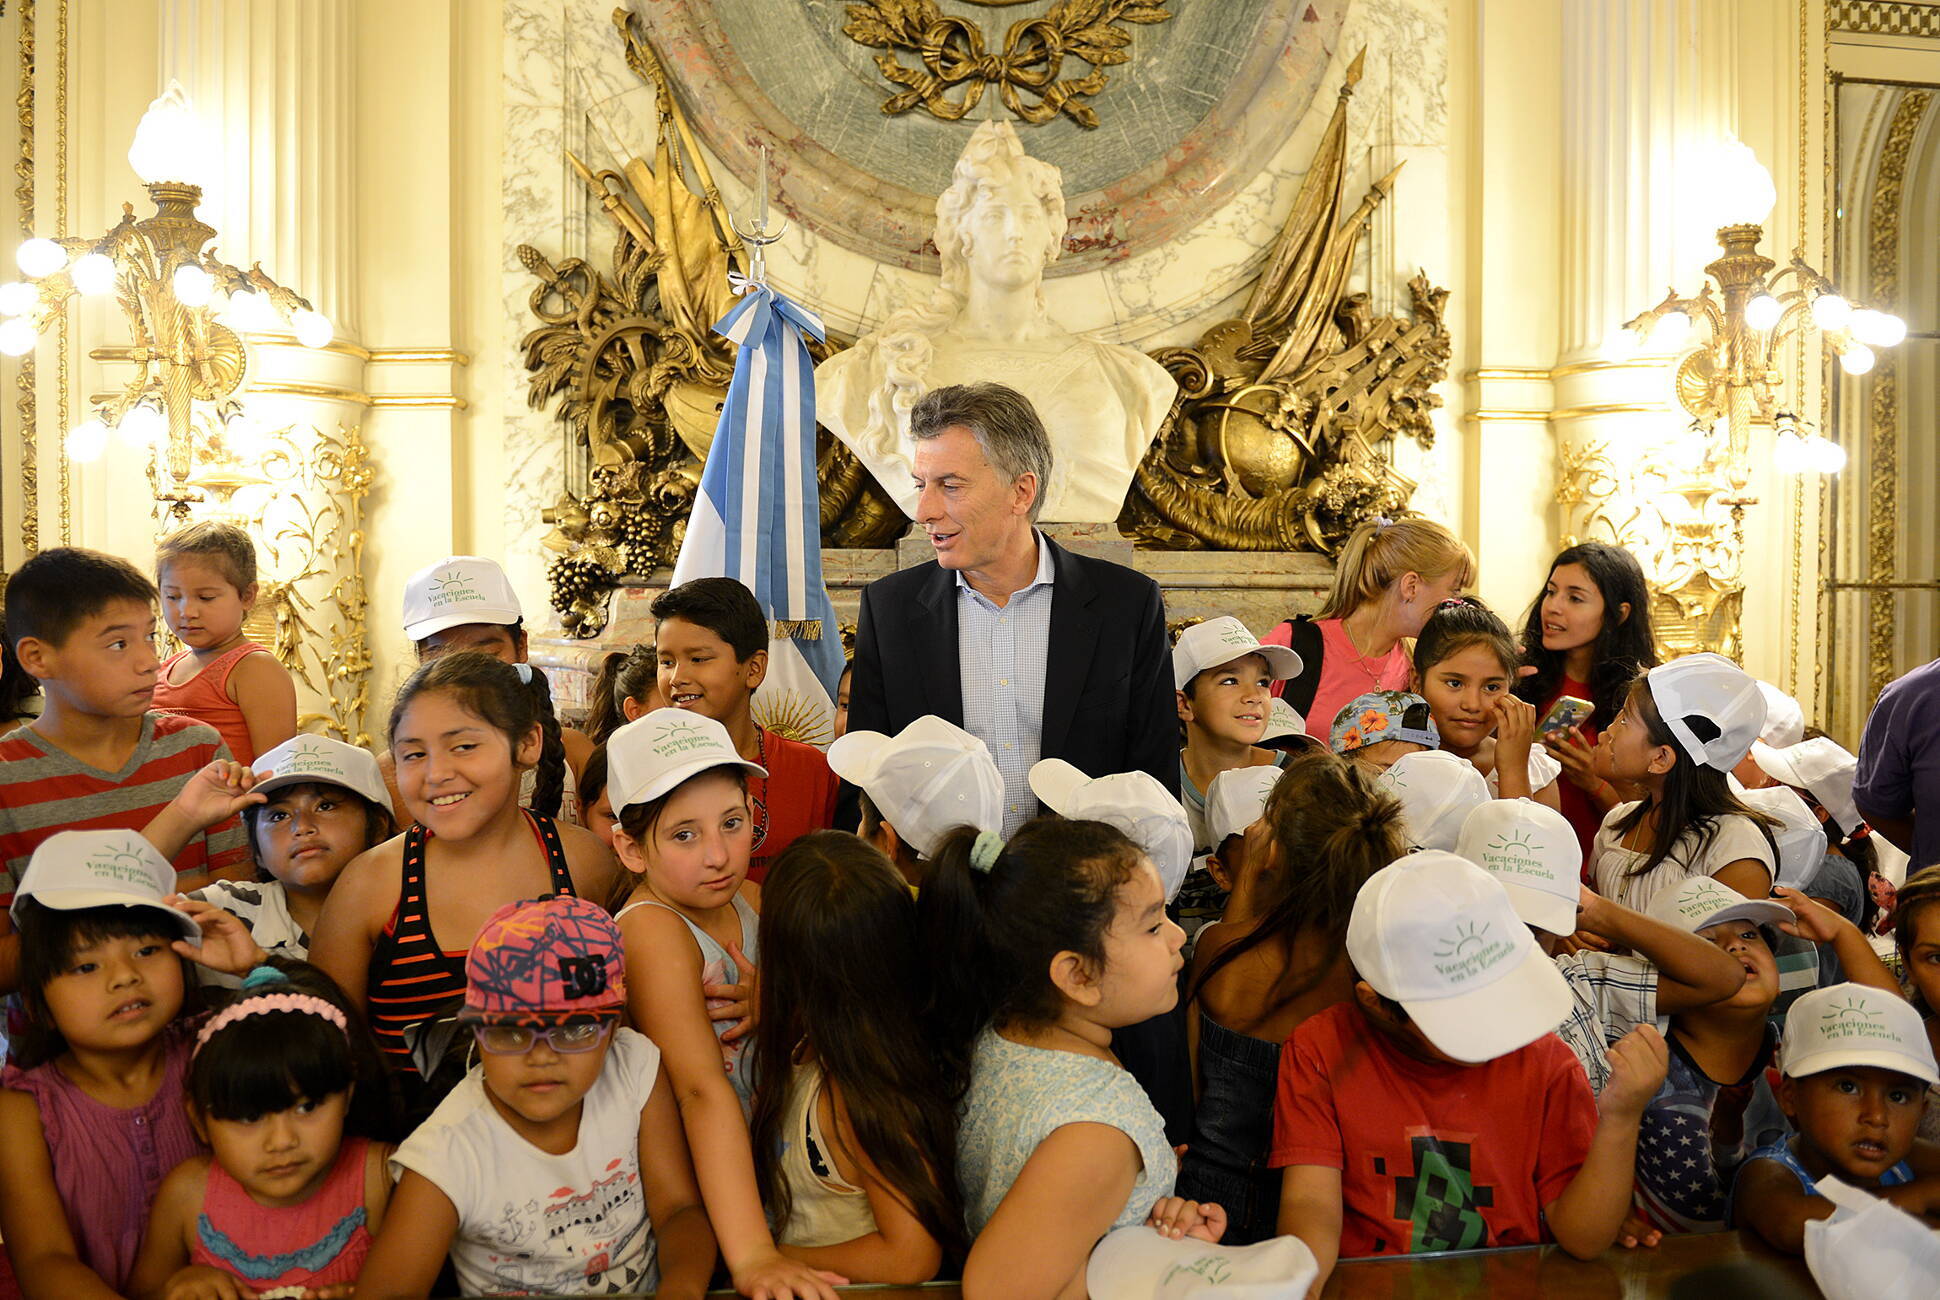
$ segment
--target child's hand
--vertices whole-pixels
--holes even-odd
[[[1607,1058],[1611,1073],[1599,1098],[1599,1111],[1606,1116],[1625,1119],[1637,1119],[1666,1079],[1669,1052],[1666,1042],[1654,1025],[1644,1024],[1636,1027],[1608,1049]]]
[[[172,945],[173,951],[205,967],[228,975],[241,976],[265,962],[267,954],[255,940],[250,930],[239,918],[214,904],[176,893],[163,901],[188,915],[202,931],[202,943],[200,948],[178,939]]]
[[[771,1253],[734,1272],[733,1281],[736,1291],[752,1300],[839,1300],[832,1287],[849,1284],[847,1278],[787,1258],[777,1253]]]
[[[1495,735],[1497,742],[1498,765],[1505,753],[1518,756],[1524,762],[1534,742],[1537,718],[1534,706],[1516,696],[1505,692],[1497,698],[1493,707],[1496,716]]]
[[[1627,1249],[1643,1248],[1654,1248],[1661,1242],[1662,1233],[1647,1222],[1633,1209],[1626,1217],[1618,1233],[1618,1243]]]
[[[1780,922],[1778,928],[1784,933],[1816,943],[1831,943],[1845,927],[1852,925],[1845,918],[1825,905],[1795,889],[1785,886],[1774,886],[1772,892],[1773,898],[1794,910],[1796,919],[1791,922]]]
[[[198,770],[185,784],[172,803],[177,812],[196,829],[207,829],[238,813],[246,806],[267,802],[267,796],[251,792],[259,777],[246,766],[233,761],[216,760]]]
[[[353,1300],[356,1287],[356,1283],[337,1283],[318,1288],[309,1288],[303,1291],[302,1300]]]
[[[205,1266],[190,1266],[177,1271],[169,1280],[164,1294],[167,1300],[256,1300],[257,1293],[223,1271]]]
[[[1146,1222],[1163,1236],[1175,1240],[1190,1236],[1215,1245],[1219,1242],[1227,1226],[1227,1213],[1216,1203],[1199,1203],[1174,1196],[1161,1198],[1152,1207]]]
[[[1541,740],[1549,755],[1561,764],[1564,778],[1580,788],[1591,792],[1602,781],[1594,769],[1595,748],[1583,736],[1580,727],[1573,726],[1562,731],[1543,733]]]
[[[1900,1209],[1919,1217],[1928,1217],[1940,1215],[1940,1176],[1929,1175],[1920,1177],[1899,1186],[1880,1191],[1879,1195]]]
[[[709,983],[702,985],[710,1022],[732,1021],[738,1023],[721,1035],[720,1041],[725,1045],[739,1041],[752,1033],[756,1025],[758,1002],[758,972],[754,964],[749,962],[738,945],[729,945],[728,952],[739,970],[739,982],[732,984]]]

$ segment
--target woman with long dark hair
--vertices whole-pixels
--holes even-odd
[[[1516,685],[1515,695],[1535,706],[1540,720],[1565,695],[1585,700],[1595,707],[1588,720],[1559,734],[1538,736],[1550,755],[1562,764],[1561,810],[1574,827],[1586,858],[1605,814],[1625,797],[1595,770],[1593,759],[1599,735],[1621,712],[1629,687],[1639,673],[1657,664],[1645,577],[1636,557],[1620,546],[1591,540],[1567,547],[1554,558],[1542,594],[1527,613],[1522,637],[1524,666],[1535,670]]]

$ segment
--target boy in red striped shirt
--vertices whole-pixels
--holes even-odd
[[[149,711],[158,665],[153,644],[156,592],[149,580],[125,560],[81,548],[55,548],[31,557],[8,581],[5,596],[5,633],[12,655],[40,683],[46,706],[39,718],[0,737],[0,910],[10,905],[18,877],[38,843],[63,829],[126,829],[144,832],[174,864],[182,891],[198,888],[217,877],[245,877],[251,869],[245,834],[233,812],[203,830],[180,808],[168,808],[200,769],[231,754],[213,729],[187,718]],[[0,993],[16,986],[17,942],[4,911],[0,911]]]

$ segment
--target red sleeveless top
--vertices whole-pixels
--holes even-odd
[[[188,650],[181,651],[164,662],[157,676],[152,705],[156,710],[190,717],[214,728],[223,738],[235,760],[246,765],[253,765],[256,756],[241,708],[228,694],[228,681],[236,666],[243,658],[252,653],[268,653],[267,647],[246,641],[212,662],[182,685],[169,685],[169,679],[174,665],[195,652]]]
[[[313,1288],[356,1282],[371,1243],[365,1200],[368,1140],[345,1137],[324,1183],[302,1204],[278,1208],[261,1205],[217,1162],[210,1162],[201,1212],[197,1219],[190,1263],[226,1272],[256,1291],[283,1288]]]

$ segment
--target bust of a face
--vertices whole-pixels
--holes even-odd
[[[1051,256],[1055,237],[1046,208],[1017,168],[1008,168],[979,184],[977,196],[962,220],[961,236],[970,279],[1001,290],[1015,290],[1038,283]]]

